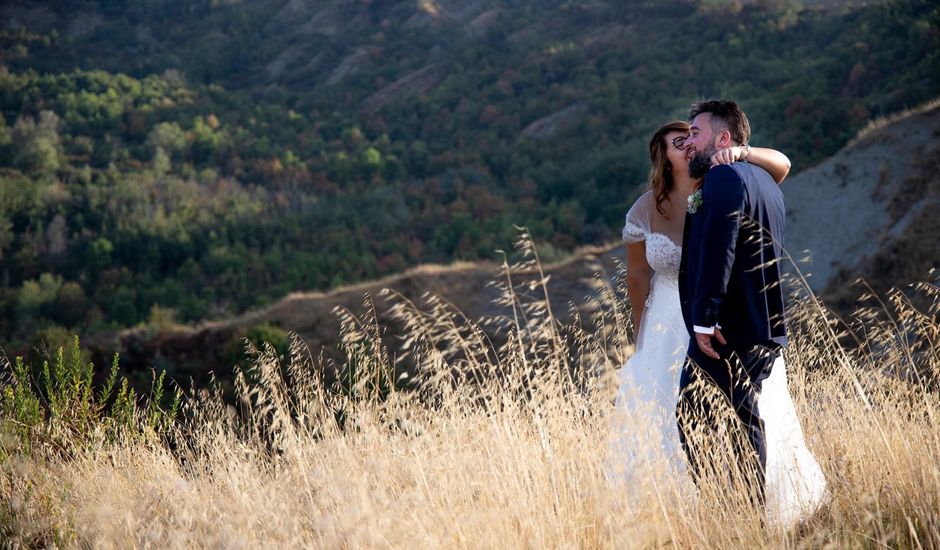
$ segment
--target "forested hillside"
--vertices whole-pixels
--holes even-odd
[[[832,155],[872,117],[902,110],[940,94],[940,6],[931,1],[890,1],[862,7],[806,5],[784,0],[750,2],[493,0],[489,1],[75,0],[64,2],[5,2],[0,11],[0,340],[17,347],[70,334],[223,316],[271,302],[292,290],[326,289],[403,270],[418,263],[493,258],[495,249],[510,249],[516,225],[527,225],[548,261],[576,247],[616,239],[623,214],[645,181],[647,137],[660,122],[684,116],[690,102],[706,96],[734,97],[744,105],[755,129],[753,143],[784,149],[799,170]]]

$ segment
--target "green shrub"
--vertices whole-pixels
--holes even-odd
[[[32,369],[21,357],[17,357],[13,365],[5,365],[10,372],[0,386],[0,456],[18,453],[29,453],[38,445],[47,446],[55,452],[68,453],[74,448],[101,436],[111,439],[121,436],[144,437],[165,432],[172,424],[176,416],[180,400],[179,389],[170,396],[166,396],[165,373],[155,374],[149,398],[143,403],[125,377],[118,375],[119,356],[115,353],[109,373],[96,389],[94,381],[95,366],[83,359],[79,341],[76,335],[68,355],[63,347],[59,347],[52,362],[44,361],[40,369]]]

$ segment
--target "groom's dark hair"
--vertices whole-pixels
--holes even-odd
[[[749,141],[751,134],[749,122],[744,112],[734,101],[724,100],[709,100],[696,103],[692,106],[689,116],[690,121],[700,114],[709,113],[713,122],[718,119],[730,133],[732,140],[742,146]]]

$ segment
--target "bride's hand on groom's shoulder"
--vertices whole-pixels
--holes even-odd
[[[713,166],[724,164],[730,164],[742,159],[745,155],[745,148],[738,146],[730,147],[718,150],[711,158],[712,167]]]

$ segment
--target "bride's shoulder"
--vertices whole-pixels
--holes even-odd
[[[648,214],[649,209],[654,202],[655,198],[653,190],[647,190],[636,199],[628,211],[628,215],[631,212]]]
[[[624,240],[629,243],[645,240],[645,236],[650,230],[650,210],[653,199],[652,191],[647,191],[636,200],[627,213],[624,227],[622,235]]]
[[[642,203],[647,204],[654,200],[654,192],[651,188],[640,195],[633,204],[638,204]]]

